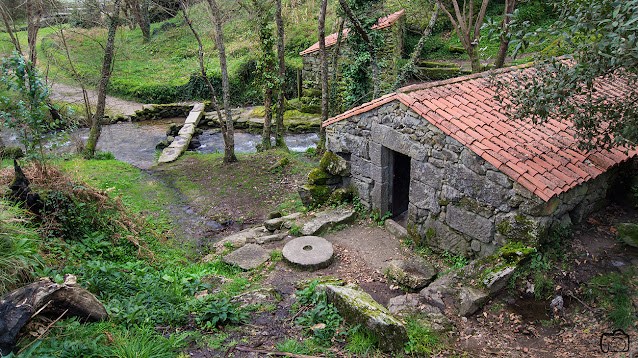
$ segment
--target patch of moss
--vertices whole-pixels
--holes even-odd
[[[331,189],[324,185],[308,185],[307,188],[311,195],[314,205],[317,206],[322,204],[326,202],[329,198],[331,193]]]
[[[354,199],[354,192],[352,189],[348,188],[339,188],[332,193],[329,199],[329,203],[338,205],[339,204],[350,202]]]

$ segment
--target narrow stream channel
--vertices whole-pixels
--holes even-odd
[[[123,161],[142,169],[147,169],[156,164],[156,153],[155,146],[160,141],[166,139],[166,131],[171,123],[182,124],[186,118],[166,118],[168,119],[153,120],[138,122],[125,122],[104,126],[97,146],[98,150],[112,153],[117,160]],[[301,152],[317,145],[318,136],[315,132],[306,134],[291,134],[283,137],[290,150]],[[210,130],[206,130],[199,138],[201,144],[197,151],[201,153],[223,153],[224,145],[221,133],[214,133]],[[255,145],[261,142],[261,135],[239,132],[235,132],[235,153],[252,153],[256,151]],[[66,142],[58,144],[57,148],[51,150],[59,153],[74,151],[77,147],[76,143],[85,143],[88,136],[88,129],[82,128],[74,132]],[[14,135],[10,135],[6,132],[2,132],[2,138],[6,145],[14,146],[18,144],[18,138]]]

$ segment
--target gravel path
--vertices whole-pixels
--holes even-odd
[[[83,95],[80,87],[73,86],[61,83],[53,83],[51,86],[52,89],[51,98],[54,102],[74,103],[79,105],[83,105]],[[115,115],[119,114],[126,115],[132,115],[135,111],[143,108],[143,104],[118,98],[107,95],[106,102],[106,109],[108,114]],[[97,91],[89,89],[87,90],[92,108],[95,108],[97,100]]]

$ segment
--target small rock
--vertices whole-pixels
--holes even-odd
[[[559,295],[555,297],[551,300],[550,307],[555,312],[561,311],[564,307],[564,301],[562,295]]]
[[[374,334],[378,339],[380,349],[387,351],[403,351],[405,342],[407,342],[408,338],[406,330],[402,323],[391,315],[385,308],[378,303],[368,294],[359,287],[352,284],[345,286],[321,285],[316,288],[325,291],[329,302],[334,304],[346,322],[354,325],[359,324],[363,325]]]
[[[388,232],[393,235],[398,239],[404,239],[408,238],[408,233],[406,229],[395,221],[391,219],[387,219],[385,222],[385,227]]]
[[[484,281],[484,283],[488,289],[491,296],[498,292],[505,287],[514,273],[516,267],[510,266],[502,269],[498,271],[490,273]]]
[[[266,219],[267,217],[267,220],[274,219],[274,218],[278,218],[282,217],[282,216],[281,212],[278,211],[268,212]]]
[[[271,242],[277,241],[281,241],[286,235],[281,233],[279,234],[278,234],[263,236],[255,238],[255,242],[258,244],[265,244]]]

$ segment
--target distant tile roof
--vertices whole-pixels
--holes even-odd
[[[376,30],[386,28],[391,26],[405,14],[405,9],[401,10],[381,18],[377,22],[372,28]],[[335,45],[337,42],[338,36],[338,32],[325,36],[325,44],[326,48]],[[305,50],[299,53],[301,56],[315,52],[319,50],[319,42],[317,42]],[[343,29],[342,42],[348,37],[350,30],[349,28]]]
[[[504,112],[504,105],[494,99],[495,91],[484,73],[471,75],[435,82],[408,86],[343,113],[328,120],[323,126],[329,125],[396,100],[406,105],[441,130],[472,150],[478,155],[545,201],[596,177],[615,165],[638,155],[638,151],[632,150],[626,154],[620,149],[584,151],[578,149],[574,130],[569,124],[552,119],[541,125],[534,125],[526,122],[511,120]],[[620,96],[632,90],[617,81],[609,79],[610,83],[600,84],[601,89]],[[512,69],[524,67],[517,67],[501,70],[498,76],[511,76]]]

